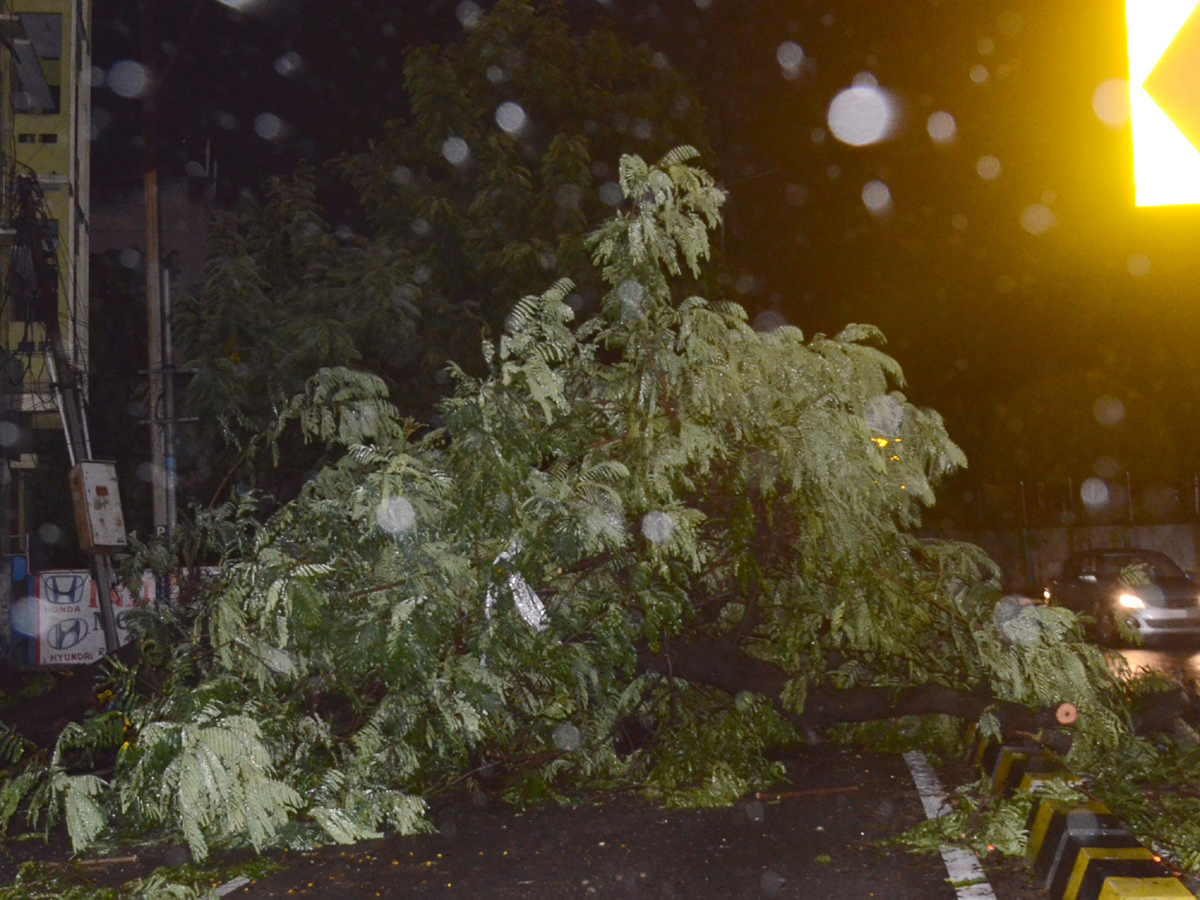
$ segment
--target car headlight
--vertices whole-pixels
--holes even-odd
[[[1119,596],[1118,601],[1121,606],[1131,609],[1141,609],[1145,608],[1145,604],[1141,598],[1135,595],[1126,593]]]

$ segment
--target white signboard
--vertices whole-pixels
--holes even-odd
[[[98,591],[88,570],[49,570],[37,574],[34,631],[35,657],[37,665],[85,665],[100,660],[106,653]],[[123,586],[114,590],[112,598],[119,642],[123,646],[130,638],[126,619],[129,609],[150,603],[155,593],[154,576],[148,572],[143,576],[139,594],[136,598]]]

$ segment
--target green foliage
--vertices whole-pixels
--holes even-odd
[[[701,144],[703,112],[695,95],[675,71],[655,64],[650,51],[626,45],[605,28],[575,35],[560,3],[543,0],[501,0],[459,43],[409,49],[403,75],[413,115],[387,124],[368,150],[336,160],[331,171],[357,199],[366,226],[352,238],[330,227],[317,200],[318,172],[303,164],[290,179],[271,180],[262,199],[244,214],[219,222],[212,233],[206,282],[197,294],[177,300],[176,333],[197,376],[188,384],[187,413],[201,419],[205,464],[219,474],[235,462],[239,481],[291,497],[296,484],[266,468],[261,454],[240,455],[250,438],[269,429],[282,407],[320,367],[353,366],[376,374],[405,413],[427,419],[452,386],[444,371],[449,359],[478,375],[480,332],[498,333],[516,298],[533,285],[564,276],[574,280],[574,302],[594,305],[602,287],[590,266],[583,236],[611,212],[601,188],[616,180],[610,164],[628,144],[655,156],[679,143]],[[321,460],[298,449],[292,436],[283,436],[288,469],[303,471]],[[455,165],[443,150],[448,140],[463,141],[469,156]],[[500,109],[525,118],[523,127],[501,127]]]
[[[802,711],[810,687],[948,685],[1038,707],[1070,699],[1081,711],[1071,762],[1084,769],[1128,738],[1127,699],[1070,614],[1001,598],[995,566],[975,547],[913,537],[938,479],[964,462],[937,415],[905,400],[901,372],[867,325],[806,339],[795,327],[756,333],[739,305],[708,300],[693,292],[724,197],[685,146],[652,165],[628,155],[619,162],[623,207],[584,242],[604,288],[596,313],[577,323],[565,279],[513,305],[499,341],[486,341],[480,375],[452,365],[454,395],[439,405],[444,427],[419,434],[391,404],[381,378],[342,365],[313,374],[253,440],[284,455],[307,441],[323,459],[293,499],[257,523],[254,495],[205,511],[172,548],[138,547],[128,569],[207,556],[220,562],[212,578],[189,577],[178,603],[139,616],[146,665],[137,671],[113,667],[110,684],[121,711],[66,730],[49,768],[29,770],[0,790],[0,811],[30,795],[33,816],[62,817],[81,848],[114,816],[129,830],[178,832],[201,858],[211,845],[342,842],[425,828],[425,798],[452,785],[500,779],[512,801],[533,802],[591,788],[637,785],[667,804],[724,804],[783,775],[763,757],[767,746],[797,738],[781,714]],[[639,658],[716,636],[791,676],[782,709],[748,691],[731,698],[703,684],[639,674]],[[71,765],[120,741],[107,784]],[[994,808],[980,833],[1013,845],[1015,814]],[[260,264],[288,272],[309,238],[302,231]],[[644,722],[658,742],[630,748],[619,739],[628,721]],[[453,79],[434,65],[438,90],[454,91]]]
[[[159,868],[147,876],[119,885],[98,884],[93,873],[77,863],[52,865],[36,862],[22,863],[12,885],[0,886],[0,900],[207,900],[213,896],[212,887],[244,876],[254,880],[280,868],[279,864],[260,858],[231,866],[208,868],[193,866]]]

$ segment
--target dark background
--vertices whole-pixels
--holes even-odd
[[[1103,80],[1126,76],[1124,4],[1057,0],[876,2],[571,0],[565,4],[581,28],[603,14],[629,39],[660,51],[697,86],[709,108],[715,159],[705,161],[731,193],[722,243],[733,274],[727,292],[755,313],[774,309],[806,332],[835,332],[850,321],[878,324],[908,375],[910,399],[939,410],[971,460],[970,480],[1079,483],[1098,470],[1126,472],[1132,480],[1187,479],[1199,469],[1197,336],[1200,212],[1195,207],[1135,208],[1129,128],[1109,129],[1092,111],[1093,92]],[[154,21],[160,57],[160,164],[166,177],[203,163],[207,145],[218,164],[218,204],[230,205],[270,174],[286,174],[302,156],[319,162],[366,144],[389,117],[406,114],[401,72],[405,47],[461,34],[456,2],[260,0],[237,9],[213,0],[161,1]],[[98,200],[140,181],[140,102],[96,88],[93,162]],[[835,94],[868,71],[899,100],[903,124],[890,141],[861,149],[829,137],[825,114]],[[106,73],[119,59],[141,59],[140,14],[136,0],[97,0],[94,11],[95,65]],[[863,184],[884,180],[894,200],[889,216],[873,216],[860,198]],[[934,110],[950,111],[958,124],[955,143],[939,147],[925,131]],[[1021,228],[1021,212],[1037,202],[1053,211],[1056,227],[1037,237]],[[790,39],[806,53],[799,78],[785,78],[775,50]],[[1096,420],[1096,402],[1118,398],[1126,414],[1113,426]],[[332,224],[355,213],[334,186],[325,189]],[[279,116],[283,135],[268,141],[255,133],[256,116]],[[985,182],[975,169],[985,153],[1001,160],[1001,177]],[[1129,260],[1139,253],[1150,259],[1150,272],[1134,275]],[[977,64],[989,71],[983,84],[969,77]]]

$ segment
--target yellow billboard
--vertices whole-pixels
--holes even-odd
[[[1127,0],[1126,7],[1130,81],[1130,106],[1133,140],[1135,200],[1138,207],[1200,203],[1200,14],[1200,0]]]

